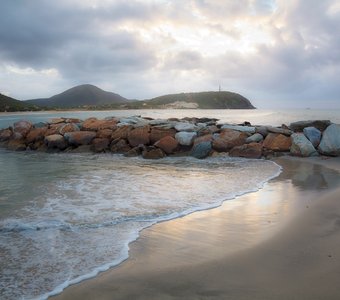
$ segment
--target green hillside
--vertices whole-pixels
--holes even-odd
[[[2,94],[0,94],[0,112],[7,112],[22,111],[26,111],[39,110],[39,108],[37,106],[26,103],[24,101],[20,101],[4,95]]]

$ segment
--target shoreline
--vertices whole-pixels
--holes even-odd
[[[338,186],[334,179],[334,174],[321,165],[329,165],[334,170],[340,171],[340,161],[337,157],[326,160],[315,158],[309,160],[290,158],[280,158],[275,160],[284,165],[284,172],[276,179],[271,180],[259,191],[241,196],[231,201],[225,201],[223,205],[217,208],[193,213],[184,217],[156,224],[142,231],[138,240],[130,244],[129,258],[118,266],[100,274],[96,277],[68,287],[60,294],[48,299],[112,299],[113,294],[115,299],[139,299],[176,298],[183,297],[182,292],[188,299],[200,297],[197,293],[199,289],[198,282],[209,289],[215,284],[211,279],[204,280],[196,274],[193,270],[200,272],[211,268],[225,276],[233,274],[228,271],[219,270],[218,264],[230,261],[230,257],[238,258],[248,251],[250,256],[261,253],[259,249],[269,250],[264,245],[268,245],[272,239],[280,241],[280,237],[291,231],[292,225],[296,230],[296,222],[321,204],[317,199],[327,195],[329,190],[324,190],[315,184],[317,178],[321,185],[324,178],[316,177],[323,173],[328,176],[331,191]],[[305,170],[309,170],[311,176],[316,176],[311,187],[298,177],[307,175]],[[174,278],[181,277],[184,281],[188,281],[188,286],[180,288],[178,280],[172,278],[169,274],[175,274]],[[270,203],[275,195],[281,195],[281,199],[274,201],[277,205],[269,211]],[[241,216],[248,218],[248,227],[236,222]],[[265,209],[254,218],[256,214],[249,209],[255,210],[261,207]],[[284,200],[285,193],[297,199]],[[173,285],[175,295],[171,295],[168,287]],[[288,183],[293,173],[295,183]],[[259,225],[260,229],[253,231],[254,224]],[[248,299],[239,294],[235,299]],[[218,299],[222,294],[215,297],[213,292],[210,297]],[[295,191],[287,191],[295,185]],[[226,218],[234,215],[233,221]],[[213,232],[221,227],[221,232]],[[296,191],[302,188],[306,191]],[[226,240],[225,234],[230,235]],[[186,276],[179,275],[187,272]]]

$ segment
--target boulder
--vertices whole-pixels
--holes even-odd
[[[256,133],[260,133],[263,137],[266,137],[268,135],[268,131],[266,126],[256,126]]]
[[[294,122],[289,125],[289,128],[295,132],[302,132],[305,127],[314,127],[320,130],[320,131],[324,131],[331,123],[330,120],[309,120],[305,121],[302,121]]]
[[[59,134],[54,134],[45,137],[45,144],[46,144],[48,149],[56,149],[63,150],[67,148],[67,142],[63,136]]]
[[[269,126],[267,126],[267,128],[268,132],[275,133],[284,134],[282,135],[290,136],[293,132],[290,130],[286,128],[281,128]]]
[[[255,133],[256,129],[255,127],[249,126],[232,125],[230,124],[225,124],[223,125],[222,125],[221,129],[229,129],[252,134]]]
[[[175,138],[178,142],[180,145],[187,146],[191,146],[195,137],[197,136],[197,133],[195,132],[183,132],[185,131],[176,133]]]
[[[59,134],[63,135],[68,132],[80,131],[78,130],[80,130],[77,124],[75,123],[67,123],[63,125],[59,128],[58,129]]]
[[[313,145],[315,147],[317,147],[319,145],[321,138],[321,134],[320,130],[314,127],[305,127],[303,130],[303,132],[304,134]]]
[[[326,130],[323,133],[321,141],[318,148],[320,153],[327,155],[335,156],[339,156],[340,154],[340,125],[338,124],[333,124],[329,126],[328,126]]]
[[[10,129],[2,129],[4,130],[0,130],[0,142],[2,142],[6,141],[10,139],[13,133]]]
[[[37,122],[39,123],[34,123],[33,126],[35,128],[39,128],[48,127],[48,123],[42,122]]]
[[[154,144],[154,146],[163,150],[166,154],[170,154],[174,152],[178,148],[179,144],[177,140],[173,137],[168,135],[162,138]]]
[[[66,118],[65,121],[67,123],[77,123],[78,124],[82,123],[82,120],[81,120],[77,118]]]
[[[209,141],[204,141],[206,142],[201,142],[194,145],[191,151],[190,155],[196,158],[201,159],[206,158],[210,153],[212,149],[212,143]]]
[[[45,134],[47,130],[47,127],[43,127],[41,128],[34,128],[28,133],[26,137],[26,141],[28,144],[43,140],[44,140]]]
[[[254,158],[256,159],[261,158],[262,154],[262,145],[259,143],[248,143],[250,144],[246,144],[239,146],[237,146],[233,148],[229,151],[229,156],[234,157]]]
[[[111,137],[113,140],[120,139],[127,139],[128,135],[128,134],[133,128],[133,126],[131,125],[124,125],[119,127],[114,130]]]
[[[142,147],[138,146],[136,147],[135,147],[130,150],[123,155],[126,157],[135,157],[141,155],[142,153],[145,149],[145,147]]]
[[[145,119],[140,117],[141,116],[130,116],[132,117],[128,117],[122,118],[118,121],[122,124],[119,126],[124,125],[122,126],[129,125],[134,125],[134,127],[142,127],[149,124],[149,121]]]
[[[116,153],[125,153],[131,150],[131,146],[129,145],[125,139],[123,139],[113,140],[110,146],[110,148],[111,152]]]
[[[128,132],[128,140],[129,144],[133,147],[140,145],[140,144],[147,145],[150,143],[150,132],[149,134],[150,127],[148,126],[143,126],[145,127],[140,127],[133,129],[132,130]]]
[[[94,138],[92,141],[92,150],[97,153],[102,152],[103,152],[108,149],[110,142],[108,138]]]
[[[263,147],[269,150],[278,151],[289,151],[291,146],[291,138],[284,135],[283,134],[269,133],[264,140],[263,145]]]
[[[72,132],[68,132],[64,134],[64,136],[68,143],[71,145],[77,146],[82,145],[86,145],[90,144],[92,140],[96,137],[96,132],[90,131],[76,131]]]
[[[209,142],[211,143],[213,139],[213,135],[211,134],[207,134],[202,136],[197,137],[194,139],[194,143],[192,144],[196,145],[203,142]]]
[[[27,147],[23,139],[13,139],[8,142],[7,147],[9,150],[16,151],[25,151]]]
[[[175,137],[176,131],[175,129],[171,128],[154,127],[151,129],[150,136],[150,143],[152,144],[160,140],[164,137],[168,136]]]
[[[102,130],[98,130],[97,133],[96,137],[101,138],[106,138],[111,139],[113,131],[114,130],[108,129],[100,129]]]
[[[246,142],[247,144],[252,143],[257,143],[262,142],[264,138],[262,134],[258,133],[256,133],[246,139]]]
[[[112,119],[99,120],[96,118],[88,118],[90,119],[86,119],[82,124],[82,129],[89,131],[97,131],[103,129],[115,129],[118,121],[119,120],[110,118]]]
[[[50,120],[49,121],[50,124],[54,124],[65,123],[65,120],[67,119],[63,118],[53,118]]]
[[[19,133],[22,137],[26,137],[26,136],[32,128],[33,126],[31,122],[27,121],[19,121],[15,123],[14,124],[14,132]]]
[[[292,143],[290,150],[291,154],[297,156],[307,157],[314,156],[318,156],[318,153],[312,144],[306,137],[303,133],[295,133],[291,135]]]
[[[232,148],[236,146],[239,146],[245,143],[247,136],[248,138],[247,133],[229,129],[223,129],[220,134],[215,137],[212,143],[212,145],[213,149],[219,152],[227,152]]]
[[[198,130],[200,128],[194,124],[186,122],[178,122],[177,124],[176,122],[175,129],[179,132],[193,132]]]
[[[142,154],[142,157],[145,159],[158,159],[162,158],[166,156],[163,151],[159,148],[148,148],[150,149],[145,149]]]

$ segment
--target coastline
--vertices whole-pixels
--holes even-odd
[[[340,171],[340,158],[320,159],[322,158],[302,159],[287,157],[275,159],[277,163],[283,166],[283,171],[280,176],[270,181],[259,191],[241,196],[235,200],[227,201],[219,208],[194,213],[185,217],[157,224],[141,232],[140,237],[130,245],[129,258],[118,266],[100,274],[94,278],[69,287],[65,291],[51,299],[173,299],[177,298],[194,299],[200,298],[215,299],[227,298],[232,299],[293,299],[319,299],[323,296],[328,299],[338,299],[337,284],[339,266],[336,258],[340,256],[339,249],[340,237],[334,229],[339,225],[337,213],[340,209],[336,205],[336,192],[331,193],[339,186],[336,171]]]

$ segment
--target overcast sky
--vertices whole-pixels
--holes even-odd
[[[222,89],[237,92],[247,97],[258,108],[340,108],[340,0],[138,0],[33,0],[0,0],[0,92],[21,100],[35,98],[49,97],[79,84],[90,83],[128,98],[144,99],[170,93],[187,92]]]

